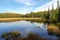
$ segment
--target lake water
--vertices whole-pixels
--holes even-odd
[[[53,35],[53,36],[48,34],[47,28],[47,24],[35,22],[27,21],[25,21],[21,20],[23,21],[10,22],[1,22],[0,25],[0,35],[3,33],[12,31],[16,31],[21,32],[23,36],[27,36],[27,34],[32,33],[30,32],[36,33],[36,34],[41,36],[42,37],[47,38],[49,40],[58,40],[58,37],[57,37]],[[2,40],[2,38],[0,38],[0,40]]]

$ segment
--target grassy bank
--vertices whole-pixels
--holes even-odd
[[[55,25],[49,25],[47,29],[49,34],[51,35],[55,35],[60,37],[60,29]]]
[[[41,20],[42,22],[42,19],[40,18],[0,18],[0,22],[3,22],[8,21],[6,22],[10,21],[14,21],[25,20]]]

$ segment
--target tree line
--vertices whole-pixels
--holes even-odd
[[[48,7],[48,11],[44,11],[40,12],[42,11],[38,12],[32,12],[25,14],[20,14],[16,13],[18,14],[12,13],[2,13],[0,14],[0,18],[14,18],[18,17],[25,18],[44,18],[48,20],[56,20],[60,21],[60,11],[59,0],[57,0],[57,8],[55,10],[52,3],[52,9],[51,11]]]

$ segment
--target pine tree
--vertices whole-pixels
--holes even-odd
[[[60,11],[59,0],[57,0],[57,4],[58,10],[58,16],[57,14],[58,18],[58,22],[60,22]]]
[[[54,19],[52,18],[56,15],[54,15],[54,11],[53,2],[52,5],[52,13],[51,18]]]
[[[50,12],[48,7],[48,11],[46,15],[44,12],[44,16],[46,20],[46,21],[44,22],[49,24],[50,16]]]
[[[48,7],[47,18],[48,22],[50,18],[50,12]]]

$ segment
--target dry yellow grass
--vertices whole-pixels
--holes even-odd
[[[49,25],[47,30],[48,30],[49,33],[55,35],[60,36],[60,31],[58,27],[54,25]]]
[[[57,26],[53,25],[49,25],[48,28],[48,29],[55,30],[59,30]]]
[[[0,18],[0,21],[13,21],[24,20],[43,20],[40,18]]]

